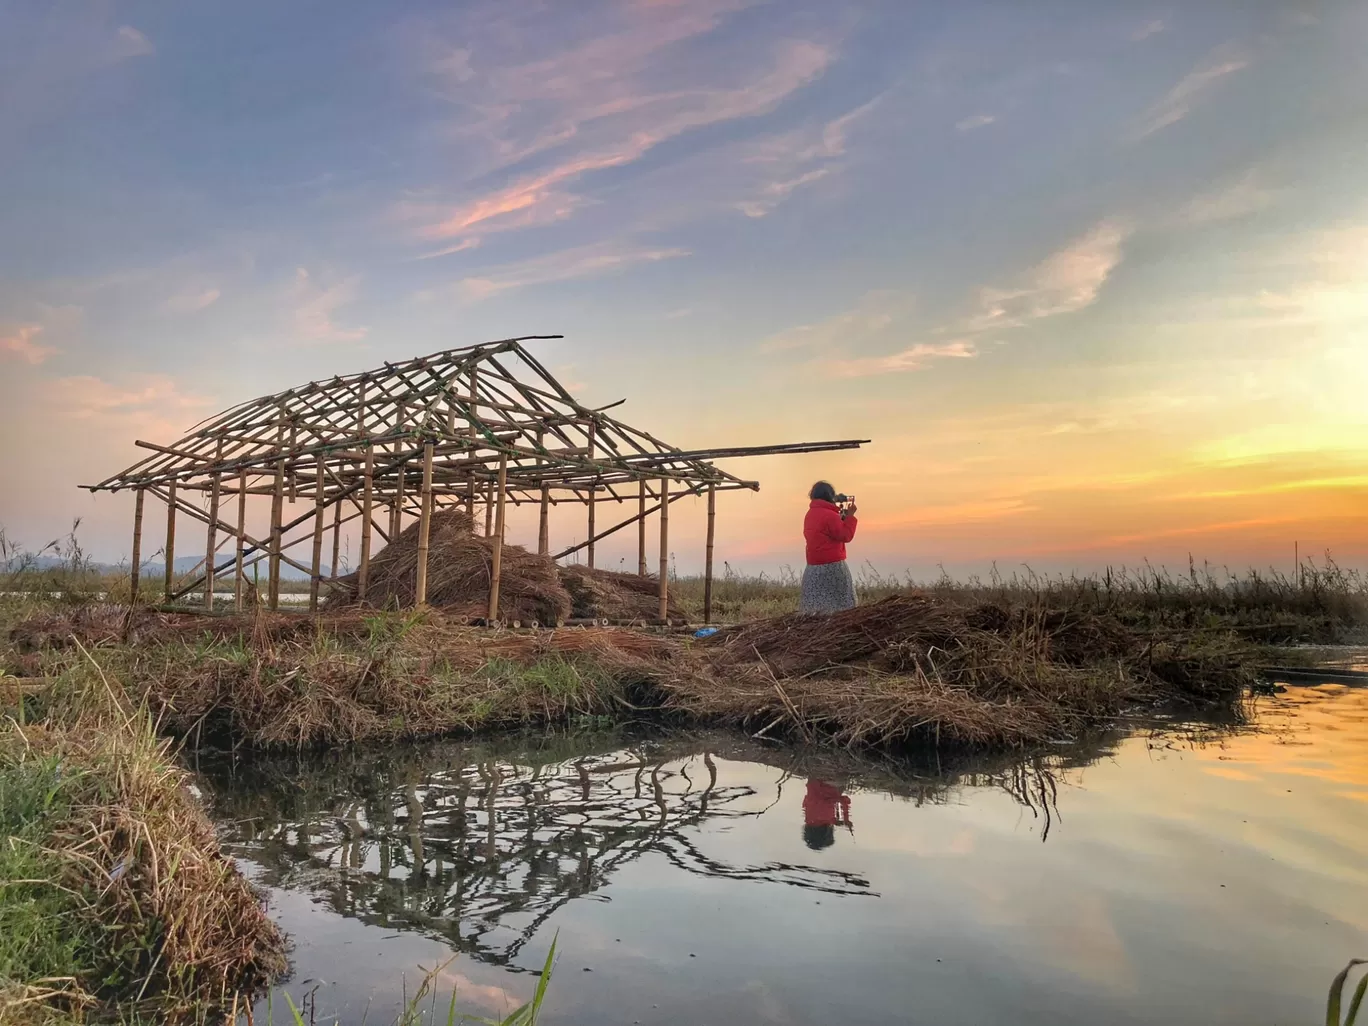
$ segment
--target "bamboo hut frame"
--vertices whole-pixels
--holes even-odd
[[[508,504],[539,506],[538,552],[559,560],[587,548],[591,567],[597,542],[633,524],[638,525],[638,573],[647,575],[647,518],[659,513],[661,618],[668,603],[669,506],[687,495],[708,498],[705,620],[710,618],[716,492],[760,487],[715,466],[713,459],[854,449],[868,440],[844,440],[690,450],[679,449],[608,414],[623,401],[592,409],[578,402],[524,346],[525,342],[562,336],[525,336],[445,351],[260,397],[199,423],[171,446],[136,440],[150,455],[118,474],[86,488],[93,492],[135,490],[134,552],[140,552],[144,501],[147,494],[168,504],[165,597],[171,602],[203,587],[209,604],[217,577],[231,572],[236,606],[241,607],[246,571],[267,562],[269,608],[278,608],[282,566],[291,567],[309,576],[311,608],[317,608],[322,589],[337,578],[341,529],[355,519],[360,526],[359,590],[364,598],[375,535],[388,544],[402,528],[405,514],[419,519],[418,605],[424,604],[428,531],[433,512],[461,505],[474,518],[477,497],[485,507],[486,532],[496,540],[489,618],[497,620],[500,558]],[[178,581],[173,569],[176,515],[187,514],[207,528],[206,561]],[[548,509],[566,502],[587,506],[588,538],[552,554],[549,542]],[[270,497],[270,529],[261,539],[246,532],[246,495]],[[637,498],[637,514],[606,527],[599,527],[598,503],[622,503]],[[333,563],[324,576],[321,558],[329,518],[333,532]],[[307,502],[307,512],[286,520],[286,499]],[[312,543],[308,564],[289,554],[298,546]],[[235,541],[226,559],[218,555],[219,536]],[[235,524],[219,516],[237,497]],[[186,498],[196,493],[208,495],[208,511]]]

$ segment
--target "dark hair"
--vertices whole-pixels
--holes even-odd
[[[810,488],[809,497],[812,500],[819,500],[834,503],[836,502],[836,493],[832,485],[825,481],[819,481]]]
[[[821,850],[833,845],[835,840],[834,827],[829,825],[805,825],[803,829],[803,837],[805,845],[813,850]]]

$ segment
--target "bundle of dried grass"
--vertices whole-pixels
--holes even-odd
[[[460,509],[435,511],[431,518],[427,572],[427,602],[455,616],[486,617],[492,576],[493,540],[474,535],[470,516]],[[506,544],[502,546],[500,588],[500,618],[554,625],[569,617],[572,606],[570,595],[560,582],[554,562],[520,547]],[[365,604],[380,608],[411,608],[416,600],[419,525],[416,521],[371,559]],[[328,604],[333,607],[357,604],[357,574],[339,579]]]
[[[61,868],[58,880],[72,908],[65,924],[90,971],[41,998],[56,1007],[107,1005],[150,1012],[158,1022],[200,1019],[279,977],[287,969],[283,939],[250,886],[221,852],[213,825],[188,789],[187,775],[175,765],[168,741],[158,739],[146,711],[131,710],[121,692],[98,676],[93,679],[71,722],[14,728],[0,740],[0,760],[56,766],[65,813],[53,824],[45,851]]]
[[[573,601],[572,616],[579,618],[603,618],[620,622],[638,621],[643,624],[655,622],[659,620],[659,578],[615,572],[579,565],[572,565],[559,568],[560,579]],[[685,617],[671,599],[667,619],[684,623]]]

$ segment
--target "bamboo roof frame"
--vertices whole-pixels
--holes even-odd
[[[589,538],[554,555],[557,559],[587,547],[592,566],[594,543],[634,523],[641,524],[641,572],[645,574],[645,519],[661,512],[663,557],[668,505],[689,494],[709,496],[709,557],[716,491],[758,489],[760,485],[718,468],[712,460],[745,456],[806,453],[858,448],[866,439],[683,450],[607,413],[625,400],[595,408],[582,405],[523,344],[564,337],[536,334],[465,346],[260,396],[202,421],[171,445],[135,440],[149,455],[119,473],[85,488],[92,492],[137,490],[133,580],[136,591],[144,493],[150,493],[168,504],[167,600],[180,597],[203,584],[205,566],[212,563],[214,577],[233,568],[240,607],[244,568],[267,558],[271,563],[271,606],[276,606],[281,562],[313,577],[312,605],[316,607],[325,517],[332,516],[335,553],[342,524],[362,520],[362,566],[367,562],[372,529],[388,543],[408,513],[422,521],[421,552],[431,512],[461,503],[473,514],[477,500],[487,507],[487,524],[497,505],[501,526],[505,504],[540,503],[543,523],[540,550],[549,556],[545,526],[547,507],[571,502],[589,509]],[[180,512],[206,524],[210,536],[205,556],[190,579],[173,588],[174,514]],[[243,509],[247,494],[273,497],[270,538],[253,538],[246,533]],[[595,528],[596,503],[638,499],[638,514],[600,531]],[[290,499],[312,500],[308,512],[282,523],[286,488]],[[311,567],[284,554],[311,537],[315,548]],[[238,542],[235,557],[218,562],[218,534]],[[219,517],[222,499],[236,500],[238,524]],[[209,496],[207,512],[184,496],[195,491]],[[388,528],[374,517],[376,504],[389,509]],[[495,583],[491,618],[498,603]]]

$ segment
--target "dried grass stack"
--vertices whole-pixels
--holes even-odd
[[[493,540],[475,536],[470,517],[460,509],[434,512],[431,521],[427,575],[427,603],[458,617],[480,618],[486,615],[492,574]],[[560,582],[555,564],[548,558],[534,554],[519,546],[503,544],[500,583],[500,619],[556,624],[571,615],[571,596]],[[415,605],[419,525],[416,521],[371,559],[365,605],[381,608],[409,608]],[[340,578],[329,606],[357,604],[357,574]]]
[[[659,578],[610,571],[579,565],[559,567],[560,580],[572,598],[574,618],[604,618],[615,621],[656,622],[659,617]],[[668,619],[684,622],[685,616],[671,600],[668,610]]]

